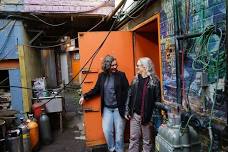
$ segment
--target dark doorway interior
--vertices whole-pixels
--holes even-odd
[[[0,73],[0,84],[1,88],[0,86],[0,92],[9,92],[10,91],[9,82],[9,74],[8,70],[1,70]]]

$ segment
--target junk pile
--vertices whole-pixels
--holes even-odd
[[[42,109],[42,113],[37,121],[33,116],[34,115],[29,113],[27,117],[21,117],[19,123],[16,115],[19,114],[15,111],[9,110],[0,110],[0,151],[3,152],[31,152],[38,151],[40,147],[41,144],[50,144],[52,141],[52,136],[50,126],[50,122],[48,117],[46,114],[45,109]]]
[[[44,97],[48,96],[48,92],[46,88],[46,86],[47,86],[45,77],[40,77],[42,78],[37,78],[33,80],[32,80],[33,96],[34,97],[38,98],[43,97]]]
[[[9,109],[11,104],[11,97],[10,93],[6,92],[0,92],[0,110],[3,109]]]

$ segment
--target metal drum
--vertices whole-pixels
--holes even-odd
[[[4,151],[3,152],[7,151],[6,150],[6,137],[5,139],[6,135],[6,128],[5,121],[0,119],[0,149]]]

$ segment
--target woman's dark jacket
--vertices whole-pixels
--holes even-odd
[[[111,73],[114,75],[114,85],[116,96],[118,109],[121,116],[124,118],[125,110],[125,103],[127,98],[127,94],[129,85],[128,81],[124,72],[119,71]],[[84,94],[84,99],[87,100],[91,99],[92,97],[100,95],[101,97],[101,113],[103,113],[104,103],[104,84],[106,79],[108,75],[108,74],[103,72],[99,74],[97,81],[93,89],[92,89],[88,92]]]
[[[147,92],[144,97],[144,101],[143,114],[142,124],[146,124],[149,122],[150,122],[155,105],[155,102],[161,102],[161,96],[160,85],[160,81],[156,78],[153,80],[150,78],[147,84]],[[128,92],[128,97],[126,102],[125,111],[125,115],[128,115],[133,116],[135,104],[136,102],[138,90],[138,84],[139,80],[137,79],[135,79],[133,80]]]

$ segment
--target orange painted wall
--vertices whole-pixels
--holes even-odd
[[[160,78],[160,65],[159,50],[158,41],[156,40],[157,34],[158,33],[140,32],[136,33],[135,40],[136,38],[135,45],[135,56],[136,58],[135,63],[141,57],[149,57],[153,61],[155,68],[156,73]]]
[[[77,52],[72,52],[71,56],[72,70],[72,78],[76,76],[76,73],[77,75],[80,69],[80,60],[76,60],[74,57],[74,56],[76,53]],[[73,81],[73,83],[77,84],[81,83],[79,81],[79,74]]]

